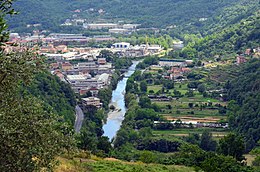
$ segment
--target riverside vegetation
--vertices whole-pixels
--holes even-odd
[[[139,33],[133,37],[118,38],[143,44],[147,41],[162,44],[164,48],[170,50],[161,57],[171,59],[176,58],[193,59],[194,63],[190,66],[191,72],[183,76],[188,79],[180,83],[166,79],[168,68],[153,69],[152,65],[157,65],[160,57],[147,57],[138,65],[139,69],[128,79],[125,100],[128,110],[125,116],[122,126],[113,142],[113,148],[107,137],[103,137],[102,123],[105,118],[112,91],[116,86],[121,74],[120,69],[126,68],[131,65],[131,60],[127,58],[121,59],[111,52],[104,51],[99,55],[114,63],[116,69],[110,88],[99,91],[99,97],[104,105],[103,109],[98,109],[92,106],[83,108],[85,117],[80,135],[73,132],[74,108],[81,96],[74,94],[70,87],[47,72],[44,59],[31,51],[7,53],[2,49],[0,56],[0,163],[0,171],[105,171],[109,170],[120,171],[226,171],[234,172],[241,171],[259,171],[260,164],[259,137],[260,77],[259,79],[260,63],[255,51],[246,56],[248,63],[237,65],[232,63],[237,53],[241,54],[247,49],[256,49],[259,45],[259,3],[255,0],[248,2],[243,0],[235,1],[218,1],[214,2],[205,0],[197,1],[189,0],[185,2],[176,2],[168,1],[164,3],[152,1],[148,8],[142,9],[146,1],[140,1],[138,8],[132,8],[135,1],[129,1],[125,2],[126,14],[117,18],[129,18],[134,21],[142,23],[146,26],[165,26],[175,22],[180,26],[173,30],[161,30],[157,37],[150,33]],[[62,1],[43,2],[39,1],[20,2],[16,3],[20,7],[22,20],[12,15],[11,27],[18,30],[24,31],[24,20],[29,20],[36,24],[42,18],[43,26],[52,31],[68,31],[59,26],[59,21],[64,21],[63,14],[81,7],[109,8],[110,16],[125,6],[115,5],[119,1],[113,1],[98,3],[87,1],[86,5],[79,2],[66,2],[67,7],[57,8]],[[3,0],[0,4],[0,39],[3,46],[8,39],[7,25],[3,17],[16,13],[12,8],[12,1]],[[188,118],[193,119],[212,119],[222,126],[228,123],[229,128],[196,128],[191,124],[184,124],[181,119]],[[183,39],[186,47],[181,50],[171,51],[170,43],[174,39]],[[169,101],[164,102],[155,100],[150,101],[149,95],[172,97]],[[252,166],[247,166],[244,156],[245,152],[255,156]],[[200,11],[204,11],[206,22],[198,22]],[[54,13],[39,16],[35,15],[48,13],[49,7],[55,11],[60,9],[60,13]],[[66,28],[71,31],[82,32],[79,28]],[[216,68],[207,68],[210,60]],[[159,15],[159,21],[153,18],[156,11]],[[177,5],[182,5],[176,11],[171,9]],[[161,9],[167,6],[167,10],[163,14]],[[221,97],[217,90],[224,90]],[[85,14],[94,17],[101,17],[94,14]],[[30,4],[38,8],[32,8],[28,11]],[[49,21],[55,21],[52,26]],[[213,15],[211,8],[215,9]],[[140,15],[144,17],[138,19]]]

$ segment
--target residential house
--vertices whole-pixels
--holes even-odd
[[[82,103],[87,106],[91,105],[96,107],[99,108],[102,106],[102,103],[101,103],[99,98],[95,97],[87,97],[89,98],[84,98],[82,99]]]
[[[243,56],[237,56],[237,64],[241,64],[247,62],[246,58]]]
[[[105,65],[106,63],[106,58],[98,58],[98,64],[101,65]]]
[[[72,64],[68,62],[64,62],[63,64],[62,62],[62,70],[65,71],[72,70],[73,66]]]

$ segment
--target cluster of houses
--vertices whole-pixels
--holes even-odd
[[[228,127],[228,123],[209,122],[205,122],[191,121],[185,121],[178,120],[170,122],[173,126],[177,126],[177,125],[182,128],[190,128],[191,126],[195,128],[220,128],[227,129]],[[154,121],[154,125],[156,126],[157,125],[167,124],[167,122],[159,121]]]
[[[26,34],[21,36],[17,33],[11,33],[10,36],[10,42],[12,42],[22,47],[29,47],[31,48],[35,46],[39,46],[47,51],[54,51],[53,48],[57,46],[64,45],[85,45],[90,42],[101,42],[114,41],[117,39],[109,35],[98,35],[90,37],[85,36],[81,34],[70,34],[56,33],[52,33],[47,36],[45,36],[41,33],[39,31],[35,31],[33,35],[30,34]]]
[[[69,83],[74,92],[80,95],[86,95],[91,93],[90,97],[83,99],[83,104],[88,105],[92,105],[100,108],[102,105],[99,98],[97,98],[99,90],[105,88],[109,86],[111,81],[111,77],[114,70],[111,63],[107,63],[105,58],[96,58],[94,61],[80,62],[73,64],[69,61],[64,60],[56,61],[55,63],[51,63],[50,66],[51,73],[59,77],[63,81]]]

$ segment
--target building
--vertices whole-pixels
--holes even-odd
[[[62,53],[67,53],[68,51],[68,49],[66,45],[60,45],[56,47],[55,47],[57,52]]]
[[[106,63],[106,58],[98,58],[98,64],[101,65],[105,65]]]
[[[172,67],[172,69],[168,71],[170,74],[170,78],[168,78],[172,80],[173,79],[178,79],[179,77],[183,77],[183,75],[190,72],[191,70],[192,69],[182,67],[178,68],[180,67]]]
[[[102,86],[106,86],[110,84],[110,80],[109,79],[110,75],[106,73],[104,73],[99,76],[98,77],[98,82],[102,84]]]
[[[73,67],[73,65],[72,64],[68,62],[64,62],[63,64],[62,62],[62,70],[65,71],[71,70]]]
[[[91,105],[96,107],[99,108],[102,106],[102,103],[101,103],[99,98],[95,97],[89,97],[87,98],[83,98],[82,101],[83,99],[82,103],[87,106],[90,106]]]
[[[112,45],[112,48],[121,49],[129,49],[130,47],[130,43],[124,42],[119,42],[121,43],[116,43]]]
[[[90,71],[94,72],[98,71],[98,65],[94,62],[85,62],[83,63],[79,63],[73,67],[75,68],[73,69],[76,69],[80,71],[81,72],[92,72]]]
[[[53,73],[53,75],[55,75],[61,79],[59,80],[65,81],[65,77],[61,71],[59,70],[55,70]]]
[[[246,58],[243,56],[238,56],[237,59],[237,64],[239,64],[247,62]]]
[[[131,32],[127,29],[116,28],[114,29],[109,29],[109,33],[116,34],[130,34]]]
[[[123,27],[123,29],[132,30],[136,30],[140,25],[141,24],[124,24]]]
[[[161,66],[171,66],[169,67],[174,66],[181,66],[179,67],[187,66],[187,62],[185,60],[179,59],[160,59],[159,64]]]
[[[159,53],[159,52],[163,50],[163,48],[159,45],[150,45],[147,47],[147,51],[151,54]]]
[[[110,23],[103,23],[91,24],[85,23],[84,22],[83,27],[90,30],[96,30],[107,29],[111,29],[118,28],[118,24]]]
[[[50,69],[54,70],[59,69],[59,63],[51,63],[50,65]]]

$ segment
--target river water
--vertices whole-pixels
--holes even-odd
[[[110,140],[110,141],[115,137],[118,130],[119,130],[123,120],[124,120],[124,116],[127,110],[126,105],[125,107],[124,97],[126,85],[128,78],[135,72],[136,66],[139,62],[140,61],[133,61],[132,67],[131,65],[128,70],[124,75],[124,78],[118,82],[117,88],[112,92],[112,98],[109,106],[112,105],[115,107],[115,110],[108,113],[108,116],[106,124],[103,127],[104,132],[104,136],[107,136]]]

